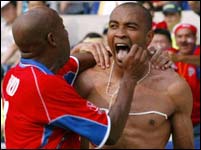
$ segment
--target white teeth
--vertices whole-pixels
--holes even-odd
[[[117,46],[127,46],[127,45],[122,43],[118,43],[118,44],[115,45]]]

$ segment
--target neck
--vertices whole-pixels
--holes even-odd
[[[40,60],[41,63],[43,64],[50,70],[54,73],[56,74],[58,71],[58,70],[62,68],[67,61],[67,59],[65,62],[61,62],[61,60],[57,59],[59,60],[55,60],[51,62],[51,60],[50,62],[48,58],[48,61],[44,60]]]
[[[120,67],[113,61],[112,64],[113,65],[115,66],[111,66],[111,68],[110,72],[112,72],[112,78],[115,79],[113,78],[117,79],[121,79],[123,75],[123,69]],[[150,62],[147,62],[147,64],[145,72],[142,78],[148,73],[149,75],[151,67],[151,66]]]
[[[45,57],[41,58],[37,57],[27,57],[29,58],[25,57],[23,57],[21,58],[27,59],[31,59],[36,61],[42,64],[47,67],[50,71],[56,74],[61,67],[62,69],[63,65],[67,62],[63,63],[62,61],[62,64],[60,60],[56,60],[52,59],[53,60],[54,61],[50,61],[51,59],[48,59]]]
[[[108,77],[108,79],[106,89],[106,94],[111,97],[111,99],[109,103],[109,110],[114,102],[114,98],[117,93],[118,93],[120,86],[119,86],[119,82],[120,79],[123,75],[123,70],[115,64],[114,60],[110,69],[109,79]],[[149,61],[147,64],[146,70],[143,76],[137,83],[138,84],[139,84],[150,74],[151,68],[151,64]],[[110,89],[112,88],[114,89],[114,87],[111,85],[114,84],[118,85],[118,86],[116,86],[115,85],[115,90],[114,90]],[[112,80],[116,82],[114,82],[112,83]],[[117,77],[119,78],[116,78]]]
[[[57,73],[59,69],[63,67],[63,65],[67,62],[69,58],[65,57],[66,58],[60,58],[62,57],[59,58],[53,54],[49,53],[49,56],[45,50],[44,51],[40,51],[36,50],[38,51],[31,51],[21,52],[22,59],[23,58],[28,59],[32,59],[39,62],[45,66],[51,71],[54,73]]]
[[[123,69],[120,67],[114,62],[113,75],[115,78],[121,79],[123,75]]]
[[[148,62],[148,64],[146,68],[146,70],[143,76],[140,80],[138,80],[137,84],[139,84],[146,78],[148,78],[146,77],[150,74],[151,70],[151,62]]]

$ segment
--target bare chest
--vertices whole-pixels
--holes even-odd
[[[129,118],[128,122],[130,122],[131,120],[132,127],[133,126],[137,126],[139,124],[143,124],[148,127],[155,127],[159,126],[170,117],[174,110],[174,106],[172,103],[165,90],[158,90],[155,88],[150,87],[146,87],[139,85],[137,85],[137,86],[133,92],[134,93],[133,97],[133,101],[131,105],[131,109],[129,114]],[[108,109],[112,106],[116,99],[118,86],[114,85],[112,89],[107,90],[107,82],[106,84],[103,80],[102,84],[97,84],[97,85],[90,93],[88,99],[90,100],[99,107]],[[132,121],[134,119],[138,121]],[[133,122],[135,122],[135,124],[132,123]]]

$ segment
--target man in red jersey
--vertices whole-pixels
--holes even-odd
[[[138,50],[132,49],[127,56],[125,60],[122,64],[124,69],[124,74],[122,78],[119,92],[115,103],[111,108],[108,114],[94,105],[90,102],[82,98],[77,94],[72,85],[77,74],[81,71],[91,66],[95,65],[95,61],[91,54],[86,53],[81,55],[77,55],[77,58],[73,57],[69,57],[70,53],[68,34],[63,24],[62,20],[54,10],[44,7],[37,7],[18,17],[13,25],[13,34],[15,41],[21,52],[21,60],[18,65],[7,72],[4,78],[2,91],[4,102],[4,109],[6,113],[5,118],[5,136],[6,148],[80,148],[80,135],[90,140],[95,146],[100,147],[105,144],[114,145],[121,135],[127,119],[133,97],[133,91],[139,79],[141,79],[147,69],[144,64],[148,57],[147,51]],[[66,74],[62,77],[64,69]]]
[[[176,71],[184,78],[185,78],[189,85],[190,85],[193,96],[193,109],[191,117],[192,119],[194,130],[194,136],[198,143],[195,143],[195,148],[200,148],[200,97],[200,46],[196,46],[196,34],[197,30],[195,26],[187,23],[182,23],[177,25],[174,29],[175,39],[176,37],[176,42],[179,47],[179,49],[176,54],[173,54],[176,67]]]

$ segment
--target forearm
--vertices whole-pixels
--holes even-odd
[[[137,79],[136,81],[132,80],[125,75],[124,75],[122,80],[121,80],[119,92],[115,103],[111,108],[109,115],[111,119],[111,129],[110,136],[106,144],[110,145],[115,143],[121,135],[126,123],[128,117],[128,113],[130,112],[131,103],[133,99],[133,95],[134,89],[136,85]]]
[[[199,67],[200,65],[200,56],[190,55],[185,55],[180,58],[181,62],[183,62],[195,65]]]
[[[187,63],[198,66],[199,68],[200,64],[200,56],[192,55],[176,55],[176,58],[172,60],[175,62],[182,62]]]
[[[79,61],[79,73],[80,73],[85,70],[89,68],[94,66],[95,64],[96,66],[96,62],[92,54],[90,53],[77,53],[72,55],[75,56]]]

